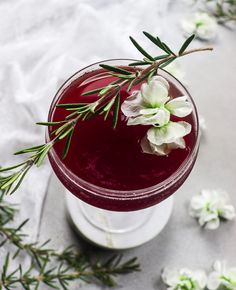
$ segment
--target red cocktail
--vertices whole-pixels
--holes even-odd
[[[74,132],[69,152],[66,158],[62,161],[63,142],[58,142],[50,152],[49,157],[54,171],[59,179],[68,190],[81,200],[95,207],[113,211],[119,211],[123,212],[140,210],[158,204],[171,195],[178,189],[190,173],[196,159],[199,144],[198,123],[196,108],[190,95],[181,83],[167,72],[159,69],[158,73],[169,81],[170,87],[170,94],[173,99],[182,95],[188,96],[188,101],[193,104],[193,112],[182,119],[192,125],[191,132],[185,137],[186,149],[174,149],[166,156],[159,156],[143,153],[141,149],[140,142],[149,126],[127,126],[126,118],[120,110],[116,129],[112,129],[112,112],[105,122],[102,116],[97,116],[85,121],[79,121]],[[114,80],[114,76],[109,76],[103,69],[99,68],[99,64],[94,64],[78,72],[65,82],[56,95],[51,106],[49,114],[49,121],[61,121],[71,112],[56,107],[57,104],[70,103],[88,103],[96,100],[97,94],[86,96],[81,95],[86,91],[102,87]],[[128,60],[111,60],[106,63],[127,68]],[[132,91],[140,88],[140,84],[127,93],[125,87],[121,92],[121,103],[133,92]],[[54,128],[49,128],[48,139]]]

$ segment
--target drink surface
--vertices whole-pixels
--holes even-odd
[[[184,118],[175,118],[175,121],[183,120],[192,124],[192,130],[190,134],[185,136],[186,148],[173,150],[168,156],[159,156],[147,154],[142,152],[140,144],[141,139],[145,136],[149,126],[127,126],[127,120],[120,110],[118,123],[116,129],[112,129],[112,113],[105,122],[102,116],[96,116],[88,120],[79,122],[75,129],[68,155],[63,161],[64,165],[75,175],[84,180],[94,185],[107,189],[128,191],[146,188],[160,183],[176,172],[192,151],[196,141],[195,122],[193,115],[190,115]],[[86,103],[95,101],[97,97],[95,94],[90,96],[80,96],[83,92],[104,86],[114,80],[113,76],[105,77],[103,70],[95,70],[85,74],[74,81],[63,91],[57,100],[57,103]],[[59,121],[64,119],[67,115],[71,113],[62,108],[58,108],[54,107],[51,113],[51,121]],[[184,94],[181,88],[170,82],[170,88],[169,95],[173,98],[178,97]],[[64,142],[63,140],[55,144],[54,149],[58,156],[61,156],[64,148]],[[132,91],[128,94],[124,89],[121,93],[121,102],[130,95]],[[137,90],[141,86],[137,86],[132,90]],[[50,132],[56,128],[50,128]]]

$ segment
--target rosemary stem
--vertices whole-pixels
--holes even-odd
[[[143,79],[141,78],[146,75],[154,69],[158,69],[159,66],[169,60],[173,59],[177,57],[177,58],[191,54],[196,52],[205,51],[211,51],[214,49],[210,47],[206,47],[204,48],[198,48],[189,50],[184,52],[180,55],[176,55],[178,56],[172,54],[163,59],[159,61],[156,61],[154,62],[145,69],[141,71],[140,75],[135,79],[136,83],[139,79]]]
[[[48,275],[40,274],[34,276],[34,275],[27,277],[20,277],[13,279],[9,279],[11,280],[6,279],[0,280],[0,286],[7,287],[14,285],[18,283],[20,284],[24,283],[27,284],[40,283],[47,282],[49,278]],[[68,273],[65,274],[61,273],[51,274],[50,277],[50,281],[61,280],[66,281],[70,281],[79,279],[82,277],[93,277],[102,271],[97,270],[95,271],[72,271]],[[110,274],[109,271],[103,271],[103,273]]]
[[[186,51],[181,55],[179,57],[187,55],[192,53],[204,51],[213,51],[213,48],[211,47],[207,47],[203,48],[199,48],[193,49]]]
[[[177,57],[178,58],[191,54],[196,52],[207,51],[211,51],[214,49],[210,47],[205,47],[207,48],[201,48],[193,49],[186,51],[180,55],[171,55],[167,57],[166,58],[159,61],[160,62],[155,62],[156,64],[156,68],[157,68],[162,64],[169,60],[173,59]]]

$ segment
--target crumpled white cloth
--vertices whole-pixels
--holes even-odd
[[[141,34],[142,30],[161,35],[161,19],[169,1],[145,0],[147,1],[125,0],[114,1],[98,0],[94,1],[90,0],[49,0],[45,1],[37,0],[0,0],[0,133],[0,165],[4,166],[14,164],[19,161],[23,160],[24,156],[13,156],[14,151],[39,144],[44,142],[44,128],[34,125],[38,121],[45,121],[50,103],[58,87],[73,73],[84,66],[97,61],[112,58],[140,58],[139,52],[133,47],[128,38],[129,34],[146,43],[147,48],[153,47]],[[29,217],[30,221],[25,229],[30,235],[30,239],[34,240],[37,236],[43,203],[51,170],[47,162],[42,167],[31,170],[20,189],[9,199],[20,204],[20,215],[17,222]]]

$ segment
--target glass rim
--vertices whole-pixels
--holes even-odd
[[[118,200],[135,199],[139,199],[145,197],[151,197],[152,195],[156,195],[163,190],[166,190],[183,177],[192,164],[195,160],[196,155],[198,151],[200,141],[199,122],[196,105],[191,95],[184,85],[175,77],[167,71],[159,67],[158,70],[163,72],[176,81],[184,89],[194,108],[193,112],[194,112],[196,123],[195,125],[196,129],[196,141],[192,150],[190,153],[175,172],[171,174],[168,178],[157,184],[147,187],[139,189],[129,190],[116,190],[103,187],[96,185],[85,180],[79,177],[66,167],[63,163],[61,159],[56,152],[53,147],[51,149],[49,153],[49,157],[51,157],[58,167],[62,174],[66,176],[73,184],[86,192],[94,196],[101,197],[107,199]],[[137,61],[136,59],[122,58],[116,58],[114,59],[108,59],[101,61],[96,62],[85,67],[77,71],[68,78],[64,82],[59,88],[54,96],[51,104],[49,110],[48,117],[48,121],[50,121],[51,114],[58,97],[60,96],[61,91],[67,87],[73,79],[75,77],[82,72],[86,72],[86,70],[100,64],[109,62],[128,61]],[[47,127],[46,134],[46,139],[49,140],[49,133]]]

